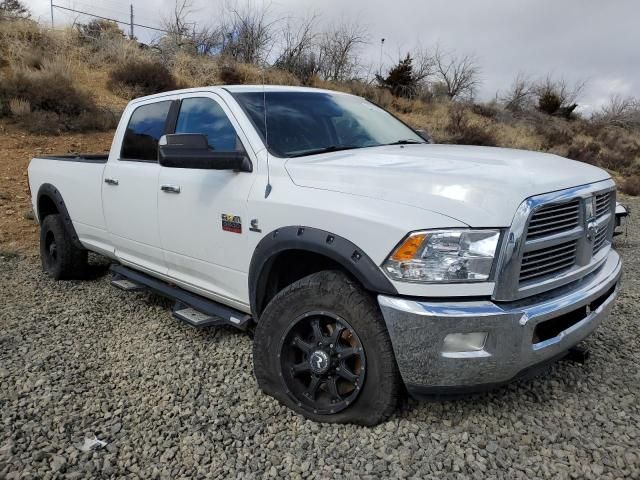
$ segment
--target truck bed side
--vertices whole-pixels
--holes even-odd
[[[42,221],[41,215],[46,215],[47,211],[43,211],[44,200],[46,185],[51,185],[59,192],[81,243],[86,247],[107,254],[113,254],[103,214],[101,193],[104,169],[108,158],[107,154],[101,155],[65,155],[33,158],[28,169],[30,187],[32,195],[32,204],[39,221]]]

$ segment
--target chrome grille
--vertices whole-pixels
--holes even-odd
[[[612,200],[614,197],[611,192],[607,192],[600,194],[596,195],[595,216],[598,218],[602,216],[606,213],[611,209]]]
[[[573,240],[568,242],[528,252],[523,255],[520,273],[520,282],[530,281],[553,275],[572,267],[575,262],[577,247],[577,241]]]
[[[496,273],[496,284],[492,297],[495,301],[512,301],[547,291],[580,279],[596,269],[606,260],[613,232],[615,199],[615,186],[612,180],[603,181],[531,197],[525,200],[517,210],[503,246]]]
[[[545,206],[536,211],[531,218],[527,234],[527,240],[530,240],[571,230],[575,228],[579,225],[580,217],[580,199],[575,199],[568,202]]]
[[[606,242],[608,239],[609,224],[608,223],[599,227],[594,239],[593,251],[594,255],[601,250],[602,247],[605,246]]]

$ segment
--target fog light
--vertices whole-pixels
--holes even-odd
[[[473,332],[471,333],[456,333],[448,334],[444,339],[442,351],[443,353],[466,352],[471,352],[483,350],[487,336],[487,332]]]

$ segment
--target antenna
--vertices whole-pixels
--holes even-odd
[[[265,131],[266,160],[267,170],[267,184],[265,190],[265,200],[271,192],[272,188],[270,181],[270,174],[269,155],[268,132],[267,113],[266,90],[265,85],[264,66],[262,72],[263,102],[264,123]]]

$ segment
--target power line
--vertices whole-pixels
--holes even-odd
[[[132,26],[136,26],[166,33],[170,33],[168,30],[162,29],[156,27],[118,20],[116,19],[94,14],[88,12],[70,8],[64,7],[59,5],[51,4],[52,9],[55,8],[59,9],[78,13],[101,19],[113,21],[120,24]]]

